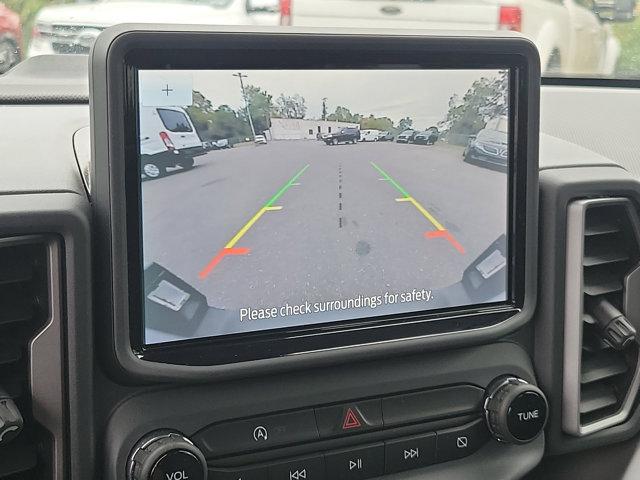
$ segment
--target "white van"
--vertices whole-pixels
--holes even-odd
[[[150,178],[157,178],[165,174],[167,167],[180,167],[187,169],[194,167],[194,157],[207,153],[201,140],[188,114],[182,107],[140,107],[140,125],[141,173]]]
[[[364,142],[373,141],[373,142],[378,141],[378,140],[380,134],[380,130],[374,129],[369,129],[365,130],[361,130],[360,142]]]

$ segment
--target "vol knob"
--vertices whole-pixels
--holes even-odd
[[[135,446],[130,456],[127,469],[128,473],[128,480],[207,480],[207,468],[206,461],[201,451],[187,438],[178,432],[166,430],[162,430],[150,434],[142,438]]]
[[[502,442],[516,444],[523,444],[533,441],[543,430],[547,420],[548,412],[548,404],[544,393],[536,386],[514,376],[497,377],[489,386],[485,397],[484,406],[485,415],[488,427],[494,438]]]

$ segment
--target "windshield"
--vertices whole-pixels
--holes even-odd
[[[185,114],[179,111],[167,109],[159,109],[157,110],[164,125],[169,131],[174,132],[191,132],[192,130],[189,124],[189,122]]]
[[[508,133],[508,118],[505,116],[501,116],[499,117],[495,117],[488,120],[485,128],[491,130],[498,131],[504,133]]]
[[[640,78],[640,27],[636,0],[455,0],[267,0],[109,0],[87,1],[33,0],[4,0],[0,5],[0,75],[26,58],[41,55],[70,55],[87,54],[100,31],[109,26],[121,23],[166,23],[226,25],[265,25],[285,29],[289,26],[304,27],[334,27],[490,31],[509,30],[519,32],[534,42],[540,53],[543,76],[602,78]]]

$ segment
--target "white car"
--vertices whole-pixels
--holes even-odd
[[[230,145],[229,139],[219,139],[221,140],[214,141],[215,147],[218,149],[226,149],[231,148],[231,143]]]
[[[267,140],[265,136],[263,135],[256,135],[254,139],[254,143],[257,145],[265,145],[267,144]]]
[[[365,130],[361,130],[360,135],[361,133],[360,140],[358,141],[365,142],[373,142],[378,141],[378,139],[380,134],[380,130],[374,129],[367,129]]]
[[[161,177],[166,173],[166,169],[172,167],[180,167],[187,169],[194,167],[194,157],[205,154],[206,150],[187,112],[182,107],[140,107],[140,138],[141,160],[141,173],[151,179]]]
[[[454,2],[447,0],[420,1],[420,0],[286,0],[281,23],[296,26],[365,28],[430,29],[461,30],[508,30],[519,31],[534,42],[540,53],[543,72],[567,75],[609,75],[613,73],[620,53],[620,46],[608,22],[602,20],[580,0],[462,0]]]
[[[46,6],[39,11],[36,17],[27,56],[55,54],[88,54],[91,46],[100,32],[107,27],[122,23],[158,23],[232,25],[277,25],[279,21],[278,8],[278,0],[212,0],[190,1],[171,0],[151,3],[143,0],[101,0],[97,1]]]

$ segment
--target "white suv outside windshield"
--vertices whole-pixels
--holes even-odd
[[[56,0],[0,0],[0,44],[0,75],[25,58],[40,55],[87,54],[97,35],[106,27],[121,23],[157,23],[235,25],[256,25],[312,27],[382,28],[480,31],[509,30],[520,32],[535,43],[540,53],[544,76],[625,78],[640,78],[640,24],[636,0],[223,0],[111,0],[63,2]]]

